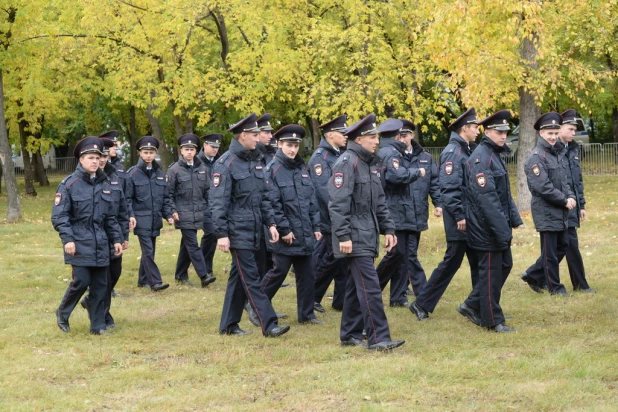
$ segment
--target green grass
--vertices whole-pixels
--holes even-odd
[[[393,339],[406,339],[404,347],[386,355],[356,348],[340,348],[338,336],[340,314],[331,310],[318,317],[327,321],[326,326],[295,325],[295,288],[283,288],[274,299],[276,310],[290,314],[291,332],[278,339],[265,339],[244,317],[240,326],[255,333],[245,337],[227,337],[217,334],[230,257],[217,251],[215,270],[218,280],[208,289],[175,286],[156,294],[136,287],[139,250],[136,237],[131,236],[131,246],[124,256],[124,271],[116,291],[123,296],[113,300],[113,313],[119,327],[109,336],[90,336],[87,315],[78,305],[71,318],[71,332],[65,335],[56,327],[54,312],[67,286],[71,268],[63,264],[60,241],[49,220],[58,178],[53,179],[51,188],[38,188],[39,198],[22,198],[24,222],[0,225],[0,410],[336,410],[617,410],[618,400],[618,352],[617,229],[618,177],[594,177],[586,180],[589,220],[580,231],[580,241],[590,284],[600,292],[592,295],[577,294],[566,300],[533,293],[518,277],[538,256],[538,239],[529,215],[524,216],[526,227],[516,232],[513,250],[515,266],[503,292],[502,304],[518,333],[501,335],[481,330],[454,311],[470,290],[469,271],[463,265],[428,322],[419,323],[407,309],[386,308]],[[431,218],[429,231],[423,234],[419,255],[429,277],[444,253],[444,237],[441,219]],[[180,233],[167,227],[158,241],[157,256],[165,281],[172,283]],[[0,196],[0,217],[6,215],[6,195]],[[570,290],[566,267],[563,263],[562,279]],[[198,280],[192,270],[189,278]]]

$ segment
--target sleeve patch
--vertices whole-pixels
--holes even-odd
[[[340,188],[343,186],[344,182],[344,174],[342,173],[336,173],[335,172],[333,180],[335,188]]]
[[[214,187],[218,187],[221,181],[221,177],[220,173],[217,173],[213,174],[213,185]]]
[[[536,177],[540,175],[540,169],[537,163],[532,166],[532,171]]]
[[[314,167],[314,171],[316,175],[317,176],[321,176],[323,172],[322,165],[318,163]]]
[[[54,203],[55,206],[58,206],[60,203],[62,198],[62,194],[60,193],[56,193]]]
[[[485,187],[486,183],[486,178],[484,173],[478,173],[476,176],[476,181],[478,185],[482,188]]]
[[[400,165],[399,159],[395,158],[392,159],[392,164],[393,168],[398,169],[399,169]]]
[[[451,161],[447,162],[446,161],[444,168],[445,172],[447,175],[451,175],[453,172],[453,162],[449,162]]]

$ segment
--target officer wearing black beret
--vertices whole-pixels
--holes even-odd
[[[562,117],[558,113],[550,112],[541,116],[536,122],[534,127],[539,133],[538,143],[526,161],[525,170],[529,189],[532,195],[531,211],[536,229],[540,233],[541,255],[534,265],[528,268],[521,277],[535,292],[543,293],[543,286],[546,285],[550,294],[567,296],[565,286],[560,283],[559,270],[559,263],[566,254],[568,247],[568,219],[571,210],[577,207],[575,196],[568,183],[564,158],[560,154],[559,149],[556,145],[559,139]]]
[[[254,253],[260,248],[261,237],[265,234],[262,229],[263,224],[268,225],[271,244],[279,240],[264,174],[263,155],[256,147],[260,130],[257,121],[257,116],[253,113],[232,126],[229,131],[234,134],[229,150],[216,162],[213,171],[210,204],[215,232],[218,239],[218,248],[225,253],[232,252],[232,266],[227,286],[219,330],[221,334],[242,335],[249,333],[239,327],[246,298],[256,313],[264,336],[277,337],[289,331],[289,326],[277,326],[277,317],[269,299],[260,288],[260,279]]]
[[[175,278],[179,283],[189,284],[187,276],[188,267],[192,264],[201,281],[201,286],[205,287],[216,280],[212,273],[209,273],[201,250],[197,241],[197,230],[203,228],[204,218],[209,216],[204,213],[208,203],[208,194],[211,180],[206,167],[196,156],[199,145],[199,137],[190,133],[177,138],[181,156],[178,162],[172,165],[167,172],[169,196],[172,215],[176,229],[181,229],[182,236],[176,269]]]
[[[323,136],[318,147],[313,153],[309,162],[309,170],[316,194],[320,215],[320,230],[322,234],[322,238],[316,242],[313,254],[313,261],[316,262],[315,269],[315,290],[314,307],[316,311],[324,313],[325,309],[321,304],[328,288],[334,279],[334,290],[332,304],[332,308],[339,311],[343,311],[343,304],[347,279],[348,268],[345,259],[334,257],[332,246],[331,223],[328,208],[329,199],[327,183],[332,175],[332,167],[345,148],[348,139],[343,133],[347,127],[347,115],[341,115],[319,126]]]
[[[510,128],[508,122],[511,116],[510,110],[501,110],[480,122],[484,129],[484,134],[480,143],[469,158],[466,171],[467,181],[467,206],[466,219],[467,243],[477,254],[479,265],[479,279],[474,289],[465,302],[457,310],[478,325],[500,333],[514,331],[505,322],[505,318],[500,304],[502,288],[513,266],[511,250],[512,229],[521,226],[523,223],[511,194],[508,170],[500,155],[509,149],[505,144],[507,135]]]
[[[273,135],[279,142],[279,149],[274,158],[266,169],[267,180],[275,223],[280,236],[279,242],[274,243],[270,246],[273,253],[273,268],[268,271],[261,282],[261,288],[269,299],[273,298],[281,286],[292,266],[295,270],[297,298],[297,314],[299,323],[323,324],[314,314],[314,265],[311,254],[314,248],[314,242],[321,238],[319,213],[314,190],[306,163],[298,153],[302,139],[305,135],[305,130],[302,126],[291,124],[281,128]]]
[[[113,141],[114,145],[109,148],[109,162],[115,169],[118,177],[122,183],[123,190],[125,189],[124,184],[126,176],[126,171],[120,159],[117,155],[118,143],[119,143],[118,139],[119,133],[117,130],[111,130],[100,135],[99,138],[109,139]]]
[[[103,143],[98,137],[88,137],[75,144],[74,155],[79,161],[75,172],[63,180],[58,187],[54,202],[51,219],[54,228],[59,234],[63,244],[65,263],[72,265],[72,280],[56,312],[58,326],[64,332],[69,332],[70,328],[68,320],[74,308],[88,288],[90,288],[88,303],[91,324],[90,329],[91,334],[106,334],[105,311],[105,297],[107,289],[107,269],[110,263],[110,252],[109,243],[113,244],[114,255],[118,256],[122,254],[123,235],[112,207],[112,186],[106,174],[100,169],[99,164]]]
[[[379,233],[385,233],[385,248],[388,253],[396,244],[395,225],[389,215],[380,177],[380,160],[376,153],[379,142],[375,114],[370,114],[345,131],[348,138],[347,150],[333,166],[333,174],[328,184],[329,196],[329,208],[332,225],[333,241],[333,250],[336,258],[346,258],[350,270],[341,322],[340,337],[342,346],[365,346],[362,340],[363,329],[367,330],[368,348],[374,350],[388,350],[401,346],[405,341],[392,341],[386,316],[384,310],[379,280],[373,262],[379,253]]]
[[[126,196],[130,219],[130,226],[140,243],[141,255],[138,276],[138,287],[150,287],[152,291],[158,291],[168,288],[169,284],[163,282],[160,271],[155,261],[156,239],[160,234],[163,218],[172,226],[173,221],[165,174],[155,158],[159,147],[159,142],[155,137],[145,136],[136,141],[136,147],[140,157],[137,164],[127,171],[126,188]]]
[[[575,195],[576,205],[569,213],[568,224],[568,248],[566,254],[566,258],[569,272],[574,291],[580,291],[586,293],[596,292],[588,284],[585,275],[585,271],[582,257],[579,248],[577,229],[580,225],[580,223],[586,220],[587,216],[585,208],[586,202],[584,195],[584,188],[580,161],[581,157],[580,146],[574,141],[575,133],[577,129],[577,115],[574,109],[569,109],[561,114],[563,121],[560,130],[560,140],[556,143],[561,149],[561,153],[564,157],[564,162],[567,173],[567,181]]]
[[[465,189],[467,182],[463,175],[469,156],[476,147],[475,140],[479,133],[475,108],[470,108],[455,120],[447,129],[451,131],[449,143],[441,153],[439,165],[439,177],[440,197],[443,209],[443,222],[446,236],[447,248],[442,261],[434,271],[416,299],[409,307],[418,320],[429,319],[429,313],[433,312],[443,294],[461,265],[465,254],[470,266],[472,286],[476,285],[478,278],[478,266],[477,255],[468,245],[466,241],[466,200]]]

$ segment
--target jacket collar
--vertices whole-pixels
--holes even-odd
[[[360,145],[354,141],[348,141],[347,150],[356,153],[361,160],[370,165],[374,162],[379,159],[379,157],[371,153],[366,150]]]
[[[551,145],[545,140],[541,137],[539,137],[537,143],[537,147],[548,153],[555,155],[559,155],[560,149],[557,144],[553,146]]]
[[[423,147],[415,140],[411,140],[412,151],[412,155],[414,156],[418,156],[423,150]]]
[[[379,147],[381,148],[385,148],[392,147],[394,148],[403,155],[405,154],[406,147],[405,143],[398,141],[393,138],[384,138],[382,139],[381,139]]]
[[[90,174],[84,170],[84,169],[80,163],[77,164],[76,171],[77,173],[80,178],[89,183],[91,183]],[[99,168],[98,168],[95,175],[96,179],[95,180],[96,183],[100,183],[106,180],[107,179],[107,175],[104,171]]]
[[[291,169],[291,170],[300,167],[298,166],[303,166],[305,163],[304,159],[299,155],[297,153],[296,158],[292,159],[287,156],[280,149],[276,152],[275,156],[286,168]]]
[[[506,144],[504,146],[500,146],[495,143],[488,137],[484,134],[483,135],[480,144],[488,147],[494,152],[499,154],[502,153],[510,153],[510,150]]]
[[[327,150],[333,154],[333,155],[338,156],[342,153],[345,148],[340,148],[338,152],[325,138],[321,138],[321,139],[320,143],[318,147]]]
[[[473,148],[477,146],[475,144],[473,147],[472,142],[470,144],[463,139],[460,135],[453,131],[454,132],[451,132],[449,140],[449,144],[457,144],[469,154],[471,154]]]
[[[145,172],[147,171],[147,166],[145,162],[144,162],[140,157],[136,166]],[[153,171],[160,168],[160,167],[157,161],[155,160],[153,160],[151,165]]]
[[[116,173],[116,169],[115,169],[110,162],[107,162],[104,167],[103,170],[108,177],[110,177],[114,174]]]
[[[202,163],[198,156],[195,156],[193,160],[193,164],[194,170],[198,168]],[[189,168],[189,166],[187,162],[184,158],[180,157],[178,162],[182,167]]]
[[[230,152],[240,158],[247,161],[256,160],[263,158],[263,156],[259,150],[250,150],[246,149],[243,145],[239,143],[237,139],[233,138],[231,141],[229,149]]]

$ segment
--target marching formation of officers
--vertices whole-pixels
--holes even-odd
[[[220,334],[239,335],[250,334],[239,326],[244,311],[265,337],[279,337],[291,328],[278,322],[288,316],[274,311],[273,300],[292,267],[295,273],[298,323],[323,324],[314,313],[327,311],[321,304],[328,288],[334,280],[333,310],[341,311],[340,344],[384,351],[401,346],[405,341],[392,339],[381,294],[390,281],[390,307],[406,307],[420,320],[428,319],[466,256],[470,267],[471,292],[456,310],[476,325],[497,332],[511,332],[501,306],[501,292],[513,265],[511,251],[512,231],[523,224],[511,194],[509,174],[501,155],[510,151],[505,144],[511,115],[506,109],[479,121],[472,107],[449,125],[451,137],[438,162],[414,139],[415,125],[406,119],[390,119],[377,126],[374,113],[349,126],[345,114],[320,126],[324,138],[308,163],[298,154],[305,128],[291,123],[273,133],[269,114],[248,116],[228,129],[234,136],[227,152],[218,155],[222,134],[184,135],[178,139],[180,157],[165,173],[155,159],[160,141],[148,135],[138,140],[139,163],[125,171],[116,153],[117,131],[79,141],[73,153],[79,162],[75,172],[60,183],[55,197],[51,220],[64,245],[65,263],[72,265],[72,279],[57,310],[57,324],[62,331],[70,332],[69,318],[78,301],[89,313],[92,334],[103,334],[116,326],[110,311],[114,289],[122,270],[122,253],[129,245],[129,230],[139,238],[141,255],[137,285],[157,292],[168,288],[155,261],[156,240],[165,221],[182,232],[174,280],[189,286],[188,267],[193,266],[203,288],[214,282],[213,259],[216,248],[233,256],[219,328]],[[561,114],[553,112],[542,115],[535,124],[540,139],[525,164],[535,226],[540,235],[541,256],[521,277],[535,292],[568,295],[558,273],[559,262],[566,257],[574,291],[595,292],[587,285],[576,229],[586,217],[579,148],[574,141],[577,114],[572,109]],[[428,229],[429,197],[434,205],[434,216],[443,217],[447,245],[443,260],[427,279],[417,255],[422,232]],[[381,233],[386,254],[376,268]],[[479,144],[475,144],[481,125],[484,131]],[[198,244],[197,231],[203,229],[203,236]]]

